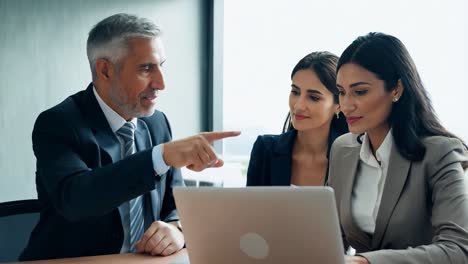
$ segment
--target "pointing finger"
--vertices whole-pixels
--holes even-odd
[[[209,132],[201,133],[200,135],[204,137],[207,141],[211,143],[214,141],[230,137],[235,137],[241,134],[241,132],[239,131],[221,131],[219,132]]]

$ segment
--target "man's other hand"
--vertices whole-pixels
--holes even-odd
[[[185,243],[184,237],[182,233],[175,225],[161,221],[155,221],[146,231],[141,239],[135,245],[135,247],[139,253],[147,253],[153,255],[153,256],[158,255],[167,256],[172,254],[182,249]]]

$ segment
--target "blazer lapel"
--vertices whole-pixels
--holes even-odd
[[[100,148],[106,152],[111,158],[113,163],[121,160],[121,151],[120,144],[117,138],[111,129],[97,101],[93,91],[93,87],[92,82],[83,93],[82,96],[78,96],[74,97],[75,101],[80,107],[86,117],[95,136],[98,144]]]
[[[402,192],[406,181],[411,164],[411,162],[400,155],[400,154],[394,145],[393,147],[390,156],[388,169],[380,206],[377,217],[375,230],[372,242],[372,248],[375,249],[379,248],[387,227],[390,218]]]
[[[111,158],[113,163],[117,162],[117,161],[121,160],[121,147],[119,142],[114,133],[108,128],[109,129],[97,130],[96,129],[95,136],[97,141],[100,148],[108,154]]]
[[[138,124],[137,128],[135,132],[135,140],[137,151],[140,151],[151,148],[152,146],[150,134],[147,126],[145,122],[139,119],[138,120]]]
[[[289,186],[291,183],[292,156],[292,150],[297,132],[294,130],[292,130],[279,136],[276,143],[275,147],[273,150],[273,155],[271,159],[271,184],[274,186]]]
[[[159,212],[155,212],[153,208],[153,200],[159,201],[159,193],[162,192],[161,185],[155,182],[155,187],[156,187],[155,191],[148,192],[143,195],[143,210],[145,231],[152,224],[154,220],[159,218]],[[147,126],[145,121],[138,119],[138,124],[137,129],[135,132],[135,144],[138,152],[146,149],[150,149],[153,146],[151,142],[151,136],[149,132],[148,126]]]
[[[159,182],[155,182],[155,190],[148,192],[144,194],[144,212],[143,210],[144,218],[144,224],[145,230],[152,224],[155,219],[159,219],[159,212],[155,205],[162,203],[160,198],[160,194],[163,190],[161,184]],[[145,121],[138,119],[137,129],[135,132],[135,142],[137,150],[140,151],[152,148],[151,136],[149,130]]]
[[[341,159],[339,163],[340,172],[338,173],[343,182],[339,184],[341,186],[343,195],[342,195],[340,203],[340,215],[342,219],[343,227],[344,230],[348,230],[346,236],[359,243],[365,247],[370,247],[371,241],[371,237],[355,225],[351,210],[352,197],[352,193],[355,181],[355,176],[357,175],[359,162],[360,145],[358,146],[349,147],[347,151],[343,151],[343,155],[339,158]]]

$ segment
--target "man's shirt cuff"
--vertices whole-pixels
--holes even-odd
[[[156,174],[161,175],[165,173],[169,170],[170,167],[166,164],[163,158],[163,150],[164,152],[163,144],[159,144],[153,148],[152,153],[153,167]]]

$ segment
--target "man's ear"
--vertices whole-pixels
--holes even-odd
[[[100,58],[96,60],[96,70],[97,78],[103,81],[110,81],[113,75],[113,64],[107,59],[104,58]]]

